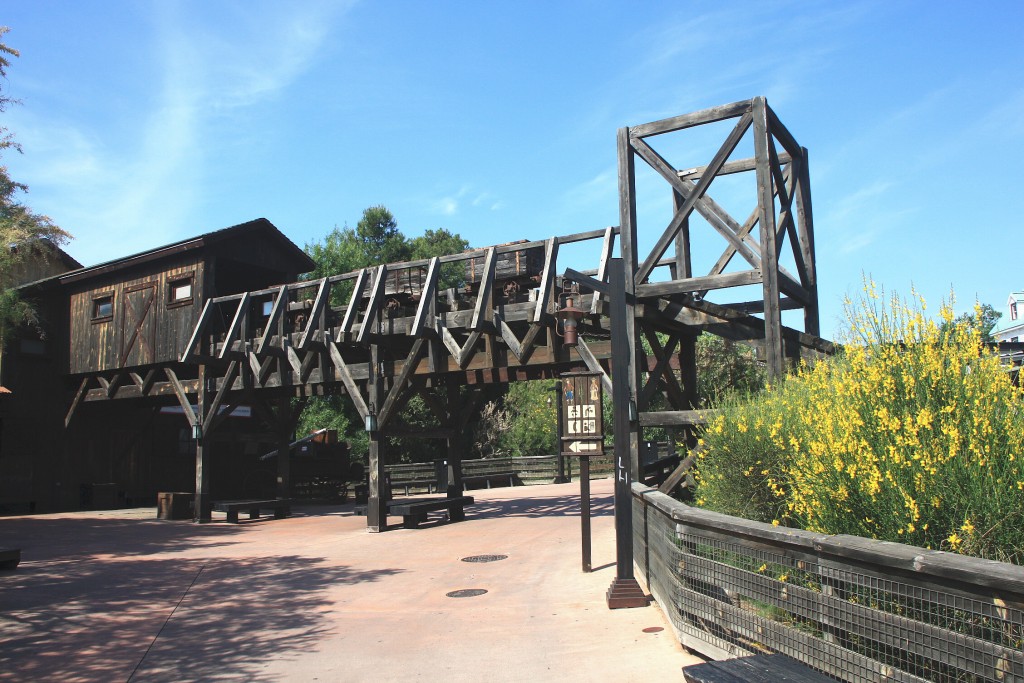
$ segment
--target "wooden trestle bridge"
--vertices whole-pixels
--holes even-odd
[[[695,340],[702,331],[755,344],[772,376],[784,372],[788,359],[833,352],[833,344],[819,337],[817,285],[807,150],[800,146],[762,97],[618,130],[619,226],[545,239],[488,247],[426,260],[381,265],[317,280],[308,280],[207,300],[179,362],[91,375],[82,381],[67,418],[80,403],[146,397],[176,397],[196,435],[196,516],[208,519],[210,491],[204,471],[210,455],[208,438],[235,406],[245,405],[279,423],[283,450],[295,416],[287,398],[344,391],[370,429],[370,497],[368,527],[379,531],[387,526],[382,490],[385,436],[409,433],[396,417],[409,397],[420,394],[440,425],[427,436],[444,439],[463,431],[478,406],[472,386],[551,377],[580,366],[601,373],[607,390],[613,382],[627,382],[638,411],[631,428],[633,478],[641,467],[637,446],[644,427],[699,423]],[[590,241],[601,254],[587,274],[604,281],[617,248],[626,273],[626,328],[631,347],[627,377],[609,377],[611,320],[606,297],[577,285],[576,306],[586,311],[576,349],[563,348],[556,311],[574,284],[562,277],[568,264],[559,255],[571,245]],[[732,127],[707,165],[675,165],[655,149],[655,143],[721,122]],[[673,206],[668,223],[649,228],[638,225],[636,159],[665,181]],[[716,179],[744,172],[751,179],[753,206],[748,214],[736,219],[711,196]],[[449,437],[449,495],[461,495],[460,452]],[[710,267],[695,273],[695,250],[712,240],[719,241]],[[802,311],[802,330],[782,325],[782,310]],[[742,141],[752,138],[753,157],[733,159]],[[278,457],[279,485],[287,480],[287,457]],[[669,411],[651,410],[658,394],[666,396]]]

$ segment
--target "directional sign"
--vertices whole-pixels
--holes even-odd
[[[588,456],[604,454],[604,441],[602,417],[602,402],[603,392],[600,374],[589,372],[584,373],[569,373],[562,376],[562,391],[561,402],[562,418],[561,423],[562,431],[559,435],[562,455]]]
[[[571,441],[568,445],[568,450],[575,454],[579,454],[583,453],[588,454],[592,454],[600,452],[602,444],[596,441]]]

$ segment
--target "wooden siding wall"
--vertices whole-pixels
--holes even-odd
[[[198,257],[154,273],[140,275],[124,280],[106,280],[87,289],[72,293],[70,297],[69,326],[70,330],[69,370],[71,374],[103,371],[176,360],[184,350],[203,303],[204,281],[203,261]],[[169,283],[193,275],[192,304],[169,304]],[[104,321],[93,321],[94,299],[107,294],[114,296],[112,315]]]

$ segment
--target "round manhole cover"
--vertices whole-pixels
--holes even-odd
[[[462,589],[460,590],[452,591],[447,593],[445,596],[455,598],[474,597],[486,594],[488,591],[485,589]]]
[[[477,563],[484,563],[498,561],[507,559],[508,555],[494,554],[489,555],[479,555],[462,558],[462,562]]]
[[[645,633],[656,633],[660,632],[664,630],[663,627],[659,627],[655,626],[656,627],[648,627],[643,629],[644,634]]]

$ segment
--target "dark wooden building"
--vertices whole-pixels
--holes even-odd
[[[151,382],[155,374],[178,361],[207,299],[293,281],[314,267],[310,258],[266,219],[259,219],[90,267],[77,267],[21,286],[22,296],[34,300],[43,320],[39,330],[27,330],[5,350],[0,383],[11,391],[0,400],[0,511],[24,509],[49,510],[154,503],[157,491],[194,488],[194,443],[174,397],[74,406],[74,389],[102,372],[108,384]],[[213,472],[226,492],[257,493],[276,484],[272,465],[263,472],[257,465],[259,456],[276,444],[274,437],[261,437],[247,409],[241,408],[228,420],[220,438],[227,442]],[[246,459],[245,475],[235,478],[233,464]]]

